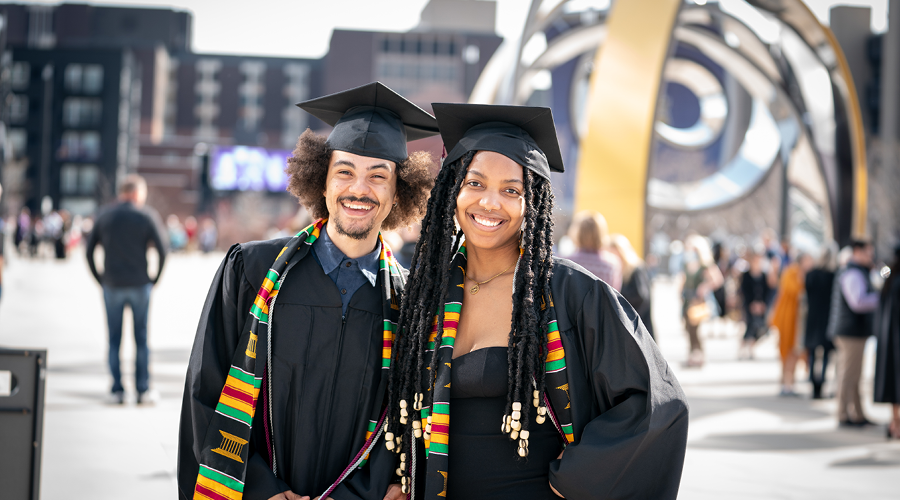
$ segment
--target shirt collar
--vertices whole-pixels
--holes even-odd
[[[362,273],[373,286],[376,286],[377,273],[379,266],[379,262],[381,251],[381,240],[379,238],[375,248],[372,252],[356,259],[348,259],[344,253],[335,245],[328,234],[327,228],[327,224],[321,229],[319,238],[315,242],[316,255],[318,258],[325,274],[330,274],[345,260],[355,260]]]

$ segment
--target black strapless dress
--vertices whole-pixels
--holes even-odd
[[[529,399],[527,405],[529,412],[529,454],[525,459],[517,455],[518,441],[513,441],[500,430],[508,389],[507,347],[491,347],[473,351],[453,359],[451,375],[451,411],[449,445],[449,474],[447,488],[448,498],[459,500],[497,499],[534,500],[559,499],[550,488],[548,480],[549,464],[561,452],[561,438],[549,420],[541,425],[535,423],[536,410]]]

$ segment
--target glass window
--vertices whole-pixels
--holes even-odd
[[[99,65],[88,65],[84,67],[83,82],[83,92],[90,94],[97,94],[101,92],[103,88],[103,67]]]
[[[99,175],[97,166],[93,165],[86,165],[81,167],[79,178],[78,187],[80,194],[91,195],[95,193]]]
[[[60,174],[60,189],[63,194],[74,194],[78,192],[78,165],[69,164],[65,164],[61,167]]]
[[[100,154],[100,136],[98,132],[92,131],[81,133],[81,143],[80,150],[82,158],[88,160],[95,160],[99,158]]]
[[[100,99],[69,97],[64,100],[63,105],[63,125],[71,127],[75,127],[94,126],[99,125],[101,121],[102,103]]]
[[[95,193],[98,180],[98,169],[96,165],[65,164],[61,167],[60,174],[60,189],[62,194],[73,195],[92,195]]]
[[[14,62],[12,66],[11,81],[11,86],[13,90],[24,90],[29,86],[30,74],[30,64],[27,62]]]
[[[25,129],[17,128],[10,128],[7,133],[9,145],[14,158],[22,157],[25,153],[27,145],[27,133]]]
[[[27,96],[23,95],[11,94],[9,112],[9,118],[12,123],[18,123],[28,121],[29,101]]]
[[[80,134],[75,131],[65,131],[62,135],[61,144],[58,153],[58,157],[64,159],[77,159],[80,154]]]
[[[80,92],[82,88],[82,77],[83,69],[81,64],[70,64],[66,66],[64,73],[64,85],[66,90],[70,92]]]
[[[70,130],[63,132],[60,148],[58,152],[58,157],[62,159],[94,161],[100,157],[100,136],[99,132],[93,131],[84,131],[82,132]]]
[[[81,118],[81,100],[77,98],[66,98],[63,103],[63,124],[66,126],[78,126]]]

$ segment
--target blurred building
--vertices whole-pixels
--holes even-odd
[[[209,152],[215,152],[217,147],[243,145],[267,149],[292,150],[300,134],[308,127],[308,115],[299,111],[294,104],[319,94],[321,60],[182,53],[164,59],[165,72],[155,83],[153,114],[141,129],[138,171],[147,178],[151,191],[150,201],[163,213],[175,213],[183,216],[210,209],[206,162]]]
[[[54,207],[88,215],[114,197],[117,178],[135,171],[148,179],[149,202],[163,214],[192,215],[211,212],[259,237],[265,227],[282,222],[296,210],[296,202],[280,188],[272,192],[249,183],[231,185],[213,179],[219,155],[285,155],[307,127],[326,132],[328,127],[295,107],[296,102],[380,80],[425,108],[438,101],[466,101],[486,64],[503,40],[494,33],[496,2],[468,0],[433,0],[424,8],[419,26],[407,33],[334,30],[329,51],[322,59],[310,59],[195,53],[191,50],[192,14],[172,9],[109,7],[74,4],[46,5],[2,4],[0,13],[5,21],[0,42],[8,68],[0,82],[0,95],[7,87],[9,96],[0,110],[0,120],[9,127],[4,143],[12,150],[3,169],[6,207],[13,210],[26,205],[36,212],[46,196]],[[431,139],[410,147],[440,153],[440,139]]]
[[[77,213],[92,213],[100,199],[108,199],[115,194],[115,180],[118,174],[132,169],[136,161],[134,140],[137,122],[132,118],[137,115],[141,85],[133,52],[121,49],[65,49],[16,48],[12,55],[7,133],[12,161],[6,165],[4,178],[11,197],[20,197],[20,202],[36,211],[45,197],[52,199],[54,208],[62,208]]]
[[[77,213],[89,214],[115,194],[116,178],[137,169],[139,156],[138,136],[147,102],[152,103],[154,70],[158,54],[185,52],[190,46],[191,14],[174,10],[114,8],[75,4],[48,5],[4,4],[0,8],[7,29],[3,57],[9,59],[9,73],[3,73],[10,89],[4,105],[8,151],[3,171],[8,207],[27,206],[37,213],[44,198],[50,198],[53,208],[65,208]]]

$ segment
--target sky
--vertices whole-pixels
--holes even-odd
[[[236,4],[215,0],[91,0],[84,2],[99,5],[125,5],[166,7],[191,11],[193,15],[193,50],[200,53],[246,54],[306,58],[319,58],[327,52],[332,30],[336,28],[381,31],[406,31],[418,25],[419,14],[428,0],[253,0]],[[497,33],[507,39],[516,38],[522,28],[531,0],[497,0]],[[832,5],[866,5],[872,7],[873,31],[885,31],[888,0],[807,0],[807,4],[820,20],[827,24],[829,10]],[[609,0],[579,0],[581,4],[606,4]],[[60,1],[36,0],[28,3],[56,4]]]

